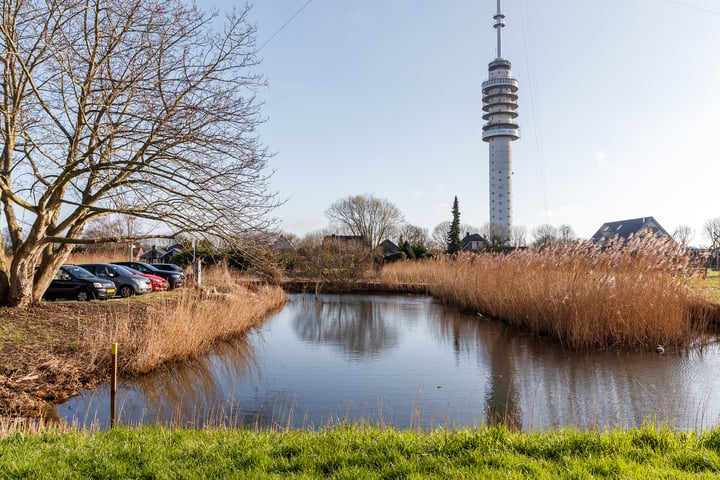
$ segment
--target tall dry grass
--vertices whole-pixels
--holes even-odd
[[[693,287],[697,270],[688,256],[675,243],[647,237],[632,239],[627,244],[613,243],[603,248],[587,242],[549,249],[516,251],[510,254],[461,255],[455,258],[448,257],[420,262],[393,263],[385,267],[381,274],[381,282],[388,284],[426,284],[429,293],[447,304],[488,316],[535,335],[551,337],[570,349],[610,348],[615,347],[646,348],[658,346],[684,346],[695,340],[707,321],[707,312],[698,307],[698,292]]]
[[[68,264],[99,263],[109,263],[119,261],[128,261],[129,259],[127,252],[121,251],[111,252],[113,251],[104,251],[102,252],[90,252],[74,253],[70,254],[66,262]]]
[[[272,313],[278,310],[286,301],[286,294],[281,288],[265,285],[253,285],[243,281],[242,277],[224,267],[209,267],[204,273],[205,282],[213,285],[212,289],[183,288],[158,298],[148,296],[132,297],[117,307],[107,311],[97,324],[83,324],[78,342],[86,357],[101,369],[109,362],[108,347],[111,343],[119,342],[120,356],[119,366],[122,373],[131,375],[146,373],[164,363],[183,360],[207,352],[217,343],[244,334],[251,328],[260,324]]]

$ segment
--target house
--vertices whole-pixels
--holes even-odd
[[[152,264],[155,263],[164,263],[160,260],[166,252],[162,249],[158,249],[154,244],[151,249],[139,255],[139,261]]]
[[[378,247],[381,251],[384,257],[397,254],[402,250],[398,247],[395,243],[388,239],[387,239],[380,243]]]
[[[346,235],[334,235],[327,235],[323,238],[322,245],[323,247],[334,246],[339,246],[337,247],[346,246],[350,246],[358,244],[363,245],[365,244],[364,240],[362,236]]]
[[[177,242],[165,248],[157,248],[154,244],[151,249],[139,255],[139,261],[145,262],[150,264],[159,263],[170,263],[170,260],[175,254],[181,252],[183,248],[182,244]]]
[[[465,237],[461,240],[462,246],[462,251],[475,252],[479,252],[484,250],[487,246],[487,242],[483,236],[477,233],[471,234],[468,232]]]
[[[633,236],[642,236],[648,233],[654,234],[658,237],[666,237],[672,240],[672,236],[651,216],[638,218],[604,223],[596,233],[591,238],[591,242],[604,244],[609,240],[616,237],[626,241]]]
[[[165,248],[165,254],[162,259],[161,263],[169,263],[171,257],[178,253],[182,252],[183,248],[184,248],[182,243],[177,242]]]
[[[277,240],[273,244],[274,249],[280,252],[285,252],[295,250],[292,244],[285,236],[281,234]]]

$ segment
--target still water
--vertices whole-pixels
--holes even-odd
[[[290,300],[281,312],[243,339],[192,362],[176,365],[139,379],[118,382],[119,423],[163,422],[195,426],[214,423],[304,428],[315,428],[338,422],[360,420],[402,428],[463,427],[499,421],[527,429],[568,425],[588,427],[638,426],[644,422],[665,423],[679,429],[697,429],[720,423],[720,348],[716,345],[684,353],[618,352],[571,353],[554,344],[518,334],[484,318],[461,314],[423,296],[290,295]],[[104,429],[109,423],[109,385],[86,392],[57,407],[59,416],[84,426],[96,422]]]

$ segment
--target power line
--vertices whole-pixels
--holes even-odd
[[[428,2],[430,0],[423,0],[382,29],[377,32],[348,51],[335,59],[315,74],[309,77],[308,79],[298,86],[272,102],[269,107],[284,100],[308,85],[334,67],[345,60],[364,47],[393,28]]]
[[[528,56],[529,42],[533,44],[532,37],[528,43],[528,36],[532,36],[532,31],[530,30],[529,15],[527,3],[523,2],[523,7],[521,18],[522,27],[520,32],[527,32],[522,35],[524,47],[524,57],[527,73],[529,99],[530,101],[532,126],[535,140],[536,156],[536,160],[539,176],[539,180],[543,205],[543,210],[546,222],[549,223],[549,216],[548,211],[546,178],[544,168],[544,161],[538,128],[538,124],[536,115],[535,94],[533,84],[533,77]]]
[[[709,9],[682,2],[675,0],[664,0],[668,3],[704,12],[716,15],[720,15],[720,11],[714,10]]]
[[[256,53],[259,52],[269,43],[298,15],[310,4],[312,0],[307,0],[306,3],[301,6],[282,26],[276,31],[257,49]]]

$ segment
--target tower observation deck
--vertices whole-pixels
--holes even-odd
[[[501,0],[497,0],[497,12],[494,16],[495,22],[494,27],[497,32],[497,58],[489,63],[489,79],[482,83],[483,103],[483,118],[486,122],[483,127],[482,139],[489,143],[489,160],[490,226],[494,234],[499,234],[510,241],[512,230],[512,155],[511,142],[520,138],[520,129],[515,120],[518,116],[517,109],[518,80],[512,78],[510,61],[502,58],[502,29],[505,25],[505,17],[501,7]]]

